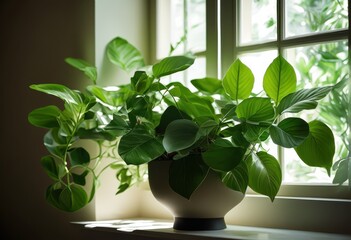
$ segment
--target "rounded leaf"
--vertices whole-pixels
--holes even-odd
[[[275,157],[265,152],[258,152],[257,154],[253,153],[250,159],[251,163],[249,167],[249,185],[251,189],[258,193],[268,196],[273,201],[280,188],[282,180],[282,175],[281,168],[278,161],[275,158]]]
[[[176,161],[172,161],[169,171],[169,182],[170,186],[175,192],[188,199],[190,199],[192,194],[198,187],[206,177],[209,169],[202,161],[200,154],[193,154],[182,158]]]
[[[52,128],[59,127],[59,125],[57,119],[61,112],[60,109],[55,106],[50,105],[45,107],[34,109],[28,116],[28,121],[33,125],[38,127],[47,128]]]
[[[165,149],[168,153],[174,152],[188,148],[194,144],[198,139],[198,135],[197,135],[199,127],[193,121],[186,119],[180,119],[172,122],[167,126],[164,137],[163,141],[163,145]]]
[[[330,169],[332,165],[333,159],[335,152],[335,147],[334,136],[331,130],[327,125],[320,121],[316,120],[309,123],[310,133],[304,142],[295,148],[295,150],[298,155],[303,162],[310,166],[317,167],[322,167],[326,169],[329,175],[330,173]]]
[[[298,118],[287,118],[283,120],[276,126],[271,126],[269,131],[272,139],[274,143],[281,146],[286,148],[290,148],[295,147],[299,145],[306,139],[309,134],[309,124],[302,119]]]
[[[278,103],[286,96],[296,90],[296,76],[295,72],[293,68],[282,56],[278,56],[269,66],[266,71],[264,75],[263,83],[263,87],[267,95],[277,103]]]
[[[220,140],[216,140],[213,144],[210,145],[209,149],[202,153],[202,156],[204,161],[207,165],[213,169],[223,171],[230,171],[236,167],[243,159],[243,157],[246,151],[246,149],[239,147],[229,146],[225,146],[224,148],[223,144],[217,143]]]
[[[272,104],[270,99],[268,98],[252,97],[254,98],[249,98],[244,100],[238,105],[236,109],[236,113],[238,118],[248,120],[246,121],[260,122],[264,122],[269,121],[273,119],[275,115],[275,112]]]
[[[224,77],[223,81],[223,85],[224,89],[229,96],[234,100],[243,99],[248,98],[253,88],[254,80],[254,76],[251,70],[244,64],[238,59],[229,67],[229,68]]]

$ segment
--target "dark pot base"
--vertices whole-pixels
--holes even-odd
[[[182,218],[176,217],[174,221],[173,229],[178,230],[188,230],[192,231],[211,230],[219,230],[227,228],[225,223],[224,218]]]

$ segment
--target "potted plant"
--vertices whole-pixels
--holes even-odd
[[[170,208],[177,212],[175,228],[182,229],[219,229],[225,227],[223,217],[230,209],[241,201],[248,187],[260,194],[266,195],[273,201],[280,187],[282,179],[281,168],[277,159],[265,150],[264,144],[269,138],[276,144],[285,148],[294,148],[303,162],[310,166],[322,167],[330,174],[335,148],[333,133],[325,123],[315,120],[308,123],[301,118],[291,115],[299,112],[316,108],[318,100],[322,99],[332,90],[333,86],[296,90],[296,78],[294,69],[282,56],[278,56],[267,68],[263,81],[263,92],[259,94],[252,93],[254,77],[250,69],[238,59],[229,68],[223,79],[209,78],[195,79],[190,81],[197,90],[192,91],[180,82],[164,83],[164,77],[186,69],[194,63],[194,57],[190,55],[170,56],[151,66],[146,66],[140,53],[133,45],[118,36],[107,45],[107,55],[110,61],[131,74],[130,84],[108,87],[102,87],[97,84],[97,73],[96,68],[83,60],[68,58],[66,62],[84,73],[92,82],[83,93],[59,84],[42,84],[30,85],[31,89],[58,97],[64,101],[63,109],[52,105],[33,110],[28,116],[29,122],[35,126],[49,129],[44,138],[44,144],[50,154],[41,158],[41,164],[53,182],[47,189],[46,194],[47,201],[56,208],[69,212],[79,210],[93,199],[99,177],[105,169],[110,167],[116,170],[116,175],[120,183],[117,193],[121,193],[137,182],[145,179],[148,164],[151,188],[155,196],[164,202],[164,194],[171,192],[171,199],[178,198],[183,206],[197,198],[202,202],[206,202],[204,195],[195,196],[200,189],[215,197],[212,201],[220,201],[217,194],[209,192],[210,187],[229,194],[221,205],[225,206],[220,213],[212,213],[213,205],[205,207],[211,212],[208,216],[192,216],[175,206],[178,200],[171,203]],[[78,143],[85,139],[93,141],[99,149],[98,154],[94,156]],[[89,175],[92,180],[92,188],[87,190],[83,188]],[[99,168],[107,157],[114,160]],[[159,191],[154,189],[160,182],[163,189]]]

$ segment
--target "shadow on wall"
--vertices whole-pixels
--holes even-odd
[[[45,189],[51,182],[41,168],[39,161],[41,157],[47,153],[41,141],[45,130],[41,132],[28,124],[27,115],[31,109],[49,104],[48,97],[29,90],[28,86],[33,83],[58,82],[72,86],[83,76],[64,63],[64,59],[68,56],[83,58],[94,63],[94,0],[57,0],[53,1],[37,0],[2,0],[0,4],[0,22],[1,36],[0,40],[1,52],[0,56],[1,60],[0,71],[2,83],[1,92],[2,111],[1,124],[2,151],[1,166],[1,216],[2,220],[1,235],[8,239],[53,239],[72,238],[76,235],[82,237],[80,230],[74,228],[68,222],[80,219],[94,219],[94,208],[92,203],[85,211],[73,214],[61,213],[47,204],[45,200]]]

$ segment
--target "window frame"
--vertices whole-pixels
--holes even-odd
[[[331,232],[347,225],[347,212],[351,211],[351,191],[349,191],[349,186],[339,186],[328,184],[285,184],[283,183],[274,202],[248,189],[245,199],[227,215],[226,220],[228,224],[284,228]],[[350,30],[338,30],[325,33],[319,33],[318,36],[312,34],[303,36],[284,38],[284,20],[282,15],[284,7],[284,0],[277,0],[277,18],[281,19],[277,28],[277,40],[249,45],[238,46],[238,35],[236,32],[238,28],[238,23],[236,17],[239,0],[206,0],[206,51],[195,54],[206,57],[206,76],[222,78],[224,74],[238,54],[240,52],[250,52],[258,49],[263,50],[278,49],[278,53],[281,53],[283,49],[293,46],[299,47],[313,43],[320,43],[348,38],[349,57],[351,56],[350,37]],[[303,221],[295,216],[297,212],[309,214],[313,214],[313,221]],[[267,219],[267,215],[275,217]],[[348,12],[350,12],[350,3],[348,7]],[[351,25],[349,15],[349,26]],[[253,211],[246,211],[251,208]],[[259,208],[259,212],[254,210]],[[325,209],[333,209],[328,211]]]

